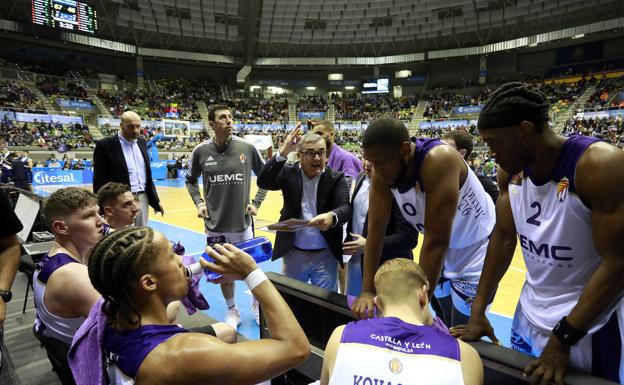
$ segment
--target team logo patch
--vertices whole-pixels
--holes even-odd
[[[239,157],[240,160],[242,164],[245,164],[247,158],[245,154],[241,153]]]
[[[388,365],[391,372],[395,374],[399,374],[402,370],[402,365],[401,361],[397,358],[392,358],[394,359],[390,360]]]
[[[556,192],[557,197],[562,203],[565,198],[566,198],[568,189],[569,189],[569,179],[566,177],[564,177],[558,182],[557,187],[557,194]]]

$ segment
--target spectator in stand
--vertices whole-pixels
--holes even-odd
[[[468,162],[472,153],[473,147],[472,137],[466,131],[460,130],[453,130],[447,132],[442,138],[442,140],[459,151],[464,160]],[[495,205],[499,194],[498,187],[491,177],[478,173],[474,170],[485,191],[492,199]]]
[[[322,137],[325,142],[327,150],[327,165],[335,171],[343,171],[348,180],[349,187],[351,183],[363,169],[361,161],[356,157],[336,144],[334,140],[336,133],[333,123],[327,120],[324,120],[317,123],[312,132]]]
[[[17,153],[11,153],[9,156],[11,160],[11,178],[15,187],[25,190],[29,191],[27,180],[26,168],[23,161],[20,158]]]

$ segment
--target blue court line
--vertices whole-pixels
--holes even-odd
[[[512,319],[508,317],[489,312],[488,311],[487,316],[494,330],[495,335],[499,340],[504,347],[511,348],[510,341]],[[485,339],[483,340],[489,341],[489,339]]]
[[[155,186],[160,187],[185,187],[185,179],[177,178],[179,179],[172,179],[158,180],[154,181]],[[201,185],[199,181],[197,182]]]

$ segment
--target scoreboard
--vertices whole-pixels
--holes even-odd
[[[362,94],[375,93],[390,93],[390,81],[389,77],[381,77],[379,78],[365,78],[362,82],[362,86],[361,90]]]
[[[72,0],[32,0],[32,20],[34,24],[59,29],[91,34],[95,34],[97,27],[96,12],[92,6],[83,2]]]

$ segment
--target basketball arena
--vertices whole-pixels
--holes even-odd
[[[12,204],[4,217],[0,255],[2,384],[162,383],[277,384],[423,384],[624,383],[624,307],[621,277],[624,229],[624,9],[621,0],[417,0],[356,1],[218,0],[4,0],[0,6],[0,155],[2,169],[0,189]],[[97,282],[90,255],[106,269],[109,250],[131,250],[144,242],[155,249],[159,236],[183,246],[184,261],[197,262],[208,247],[229,256],[222,246],[264,236],[272,244],[272,256],[241,276],[244,257],[232,252],[219,283],[200,277],[195,289],[208,305],[191,315],[180,305],[170,326],[208,338],[206,351],[193,349],[231,371],[208,368],[203,378],[196,362],[177,366],[184,338],[164,339],[155,350],[144,350],[132,374],[111,342],[104,344],[95,370],[75,339],[95,313],[62,306],[75,301],[68,291],[52,303],[52,271],[41,281],[45,266],[57,251],[81,265],[79,272],[109,318],[106,328],[130,329],[149,327],[156,307],[162,316],[172,301],[157,283],[136,288],[138,274],[115,283]],[[396,259],[418,262],[425,278],[401,304],[393,305],[378,269],[391,269]],[[67,225],[69,215],[97,202],[96,228],[112,230],[78,253],[92,224]],[[442,324],[435,332],[375,329],[374,320],[394,320],[433,329],[430,318]],[[486,331],[468,341],[476,315],[473,304],[483,310],[498,342]],[[156,257],[111,269],[110,279],[131,266],[146,277]],[[360,322],[366,292],[380,317]],[[9,242],[19,242],[19,264],[13,280]],[[457,355],[424,350],[433,341],[454,347]],[[228,351],[219,324],[227,328],[241,346]],[[138,326],[121,326],[124,307],[138,316]],[[403,306],[428,319],[421,323],[403,319]],[[399,349],[402,339],[413,340],[418,352]],[[124,195],[133,199],[123,209],[110,202]],[[80,292],[75,278],[55,285]],[[287,356],[301,338],[306,354]],[[114,226],[115,215],[131,215],[129,224]],[[53,321],[70,328],[80,318],[68,335],[54,330]],[[372,330],[383,330],[377,341],[361,342]],[[478,364],[468,363],[466,349],[476,353]],[[349,323],[336,341],[333,329]],[[155,359],[166,345],[171,357]],[[130,289],[121,298],[115,290],[124,285]],[[405,270],[385,273],[407,278]],[[22,226],[7,224],[15,215]],[[288,219],[304,229],[289,229]],[[154,281],[175,289],[168,280]]]

